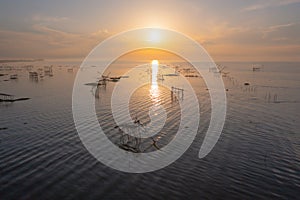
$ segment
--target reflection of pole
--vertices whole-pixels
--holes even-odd
[[[171,101],[173,101],[173,87],[172,85],[171,96]]]

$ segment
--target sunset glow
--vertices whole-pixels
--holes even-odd
[[[25,58],[66,59],[83,58],[100,42],[117,33],[131,29],[146,27],[157,27],[175,30],[183,33],[194,39],[202,45],[215,60],[226,61],[299,61],[300,46],[298,37],[300,28],[299,19],[299,0],[287,1],[278,0],[270,1],[236,1],[239,3],[230,2],[223,5],[214,1],[155,1],[147,2],[133,1],[129,3],[114,1],[110,2],[96,1],[82,4],[79,0],[72,1],[72,5],[65,2],[59,2],[47,1],[41,4],[32,0],[25,2],[6,1],[0,5],[0,41],[3,46],[0,50],[1,59],[14,58]],[[148,35],[148,41],[155,43],[163,41],[160,34],[154,31]],[[82,12],[89,13],[82,16]]]
[[[152,65],[158,65],[159,64],[158,60],[153,60],[152,63]]]
[[[0,147],[1,153],[0,200],[21,199],[88,199],[132,199],[299,199],[300,169],[300,0],[211,0],[160,0],[142,1],[138,0],[88,1],[81,0],[55,1],[46,0],[8,1],[2,0],[0,4]]]
[[[154,87],[157,87],[157,80],[158,68],[159,64],[158,60],[153,60],[152,63],[152,80],[151,78],[152,82],[152,86]]]

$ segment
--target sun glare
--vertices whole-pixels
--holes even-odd
[[[152,42],[157,43],[161,41],[161,35],[159,30],[155,29],[153,30],[151,30],[149,34],[149,41]]]
[[[153,60],[152,63],[152,86],[157,87],[157,81],[158,67],[159,63],[158,60]]]
[[[150,95],[153,101],[157,103],[159,100],[158,101],[159,93],[157,79],[159,63],[158,60],[152,60],[152,78],[151,82],[152,82],[150,91]]]
[[[152,65],[158,65],[159,64],[158,60],[152,60]]]

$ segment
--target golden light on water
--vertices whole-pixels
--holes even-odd
[[[152,75],[151,84],[150,95],[152,100],[156,103],[158,103],[160,101],[159,98],[159,92],[157,80],[158,70],[159,63],[158,60],[152,60]]]
[[[153,60],[152,63],[152,80],[151,78],[152,82],[152,86],[156,86],[157,88],[157,80],[158,68],[159,64],[158,60]]]

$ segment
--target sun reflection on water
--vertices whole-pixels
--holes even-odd
[[[152,63],[152,72],[151,87],[150,92],[149,90],[151,99],[153,101],[154,105],[158,106],[160,103],[160,97],[159,99],[160,93],[157,81],[158,68],[159,64],[158,60],[153,60]]]

